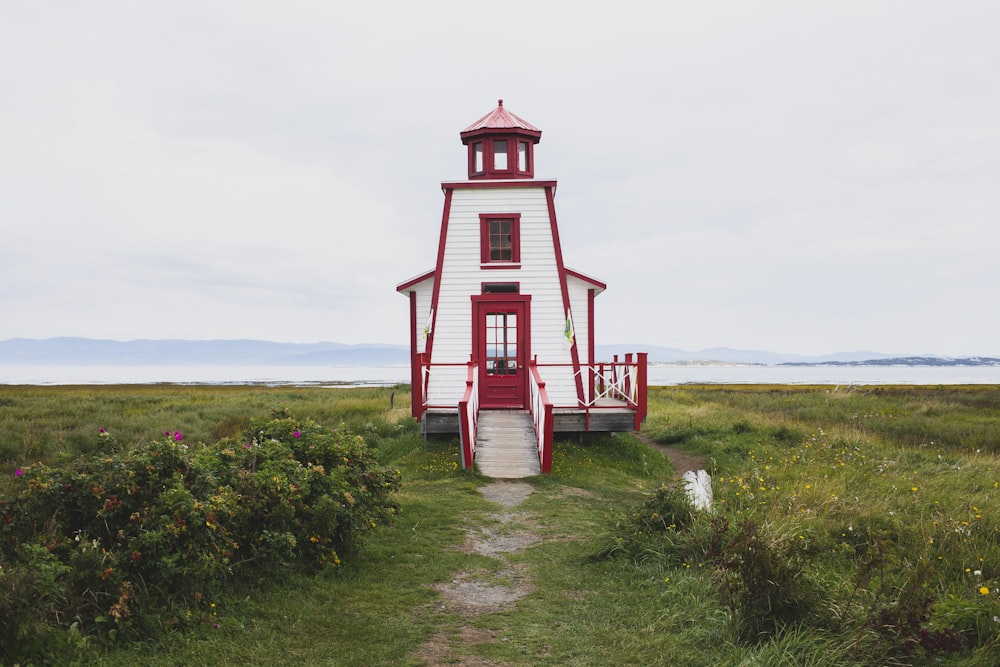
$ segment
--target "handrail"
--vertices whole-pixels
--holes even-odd
[[[625,354],[622,361],[616,354],[612,361],[579,366],[569,363],[540,363],[533,359],[529,365],[539,373],[537,382],[541,382],[541,375],[545,368],[576,368],[575,375],[583,378],[584,396],[572,404],[552,404],[553,409],[583,409],[587,412],[622,408],[622,403],[635,412],[635,429],[639,429],[647,415],[647,353]],[[451,410],[455,404],[432,404],[428,399],[429,380],[432,368],[467,367],[471,363],[428,363],[420,359],[422,385],[420,415],[431,409]],[[478,376],[475,394],[478,401]]]
[[[478,377],[477,366],[475,362],[471,361],[467,363],[468,369],[465,392],[462,399],[458,404],[460,448],[463,469],[471,469],[474,463],[479,404]]]
[[[551,472],[552,464],[553,436],[553,413],[554,407],[548,396],[545,386],[545,382],[541,380],[537,362],[532,360],[529,364],[529,391],[530,395],[529,408],[532,417],[537,443],[541,472],[546,473]]]

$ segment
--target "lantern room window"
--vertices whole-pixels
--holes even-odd
[[[487,137],[469,143],[468,164],[470,178],[533,178],[533,145],[531,141],[526,141],[510,135],[502,137]]]
[[[520,240],[519,236],[520,214],[480,214],[481,234],[481,263],[490,268],[516,268],[520,261]]]
[[[499,172],[500,171],[508,171],[508,142],[505,140],[495,140],[493,143],[493,148],[494,170]]]
[[[473,146],[473,173],[482,173],[484,169],[483,142],[475,142]]]
[[[517,171],[523,173],[529,172],[529,143],[524,141],[518,141],[517,167]]]

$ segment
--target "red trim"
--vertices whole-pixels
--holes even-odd
[[[561,248],[558,231],[554,200],[554,186],[546,188],[546,198],[548,209],[552,236],[563,304],[563,316],[571,312],[567,280],[567,273],[563,263]],[[583,389],[583,382],[578,371],[580,367],[578,347],[575,338],[570,350],[576,382],[578,400],[583,404],[585,400]]]
[[[432,350],[436,329],[436,321],[438,313],[438,304],[441,286],[441,278],[443,267],[453,190],[445,190],[445,197],[436,266],[434,271],[435,279],[431,300],[432,319],[431,324],[431,331],[428,337],[425,349],[425,360],[429,363],[432,358]]]
[[[404,292],[429,279],[434,278],[436,272],[435,270],[431,270],[397,285],[396,290],[398,292]]]
[[[531,179],[519,180],[512,179],[508,180],[488,180],[456,181],[442,182],[441,186],[444,191],[456,189],[504,188],[545,187],[555,188],[558,183],[554,180],[547,180],[543,181]]]
[[[507,269],[512,269],[514,270],[522,268],[520,263],[502,263],[494,262],[487,264],[481,264],[479,268],[484,270]]]
[[[480,268],[511,268],[513,264],[520,268],[520,229],[521,213],[480,213],[481,262],[484,266]],[[510,260],[492,260],[490,256],[491,248],[489,222],[496,221],[511,221],[511,252],[512,256]]]
[[[594,367],[596,362],[595,355],[595,306],[596,289],[588,289],[588,329],[587,333],[588,339],[588,348],[589,386],[589,390],[592,394],[594,383]],[[593,401],[594,395],[584,396],[588,402]]]
[[[459,432],[461,457],[463,469],[471,469],[474,463],[476,430],[475,416],[470,418],[468,407],[472,397],[472,390],[474,386],[474,376],[475,362],[469,361],[468,367],[466,386],[463,397],[458,404]]]
[[[637,370],[637,405],[634,428],[638,432],[648,413],[648,394],[647,375],[648,353],[641,352],[636,354]]]
[[[417,295],[412,290],[409,294],[410,310],[410,320],[411,382],[411,415],[420,422],[422,415],[422,407],[421,366],[417,348],[418,343],[417,322]]]
[[[602,291],[607,290],[607,285],[601,281],[570,268],[564,266],[567,275],[571,276],[595,286]]]

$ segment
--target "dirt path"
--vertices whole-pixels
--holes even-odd
[[[704,458],[684,453],[677,450],[671,447],[657,443],[651,438],[638,432],[634,434],[638,440],[647,446],[667,456],[671,461],[675,469],[675,474],[679,478],[687,471],[695,471],[706,468],[706,462]]]
[[[435,587],[440,595],[438,612],[456,614],[467,620],[507,609],[537,589],[530,575],[522,565],[510,562],[508,557],[541,542],[542,536],[534,528],[537,524],[531,513],[517,508],[534,492],[533,486],[525,482],[497,480],[478,489],[486,500],[497,505],[500,510],[486,513],[483,524],[466,528],[466,538],[460,549],[464,552],[489,557],[495,562],[491,567],[455,572],[450,581]],[[468,655],[460,648],[506,640],[492,631],[465,624],[458,628],[442,629],[421,645],[412,655],[429,667],[506,667],[504,663],[489,660],[480,656]],[[705,467],[704,459],[658,444],[647,436],[636,433],[636,437],[644,444],[670,458],[678,479],[688,470],[697,470]]]
[[[535,586],[524,567],[508,562],[507,555],[522,551],[542,540],[541,535],[531,529],[533,518],[530,513],[515,509],[535,490],[529,483],[509,481],[495,481],[478,489],[486,500],[499,505],[501,511],[486,513],[487,524],[467,529],[462,551],[486,556],[495,559],[495,567],[456,572],[450,582],[435,586],[441,596],[439,611],[457,613],[465,619],[496,612],[512,606],[535,590]],[[494,642],[498,640],[493,632],[464,625],[456,631],[442,630],[425,642],[413,655],[430,667],[445,665],[464,667],[503,667],[503,664],[477,656],[455,655],[453,648]]]

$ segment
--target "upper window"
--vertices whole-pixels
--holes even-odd
[[[531,141],[522,139],[514,134],[496,136],[488,136],[468,142],[468,171],[470,179],[517,179],[534,177],[533,153],[534,147]]]
[[[493,156],[494,164],[493,166],[495,171],[506,171],[509,169],[508,164],[508,142],[505,140],[493,140]]]
[[[473,173],[482,173],[484,169],[483,142],[476,142],[473,146]]]
[[[481,228],[481,263],[486,264],[507,265],[520,263],[519,230],[520,214],[480,214]]]

